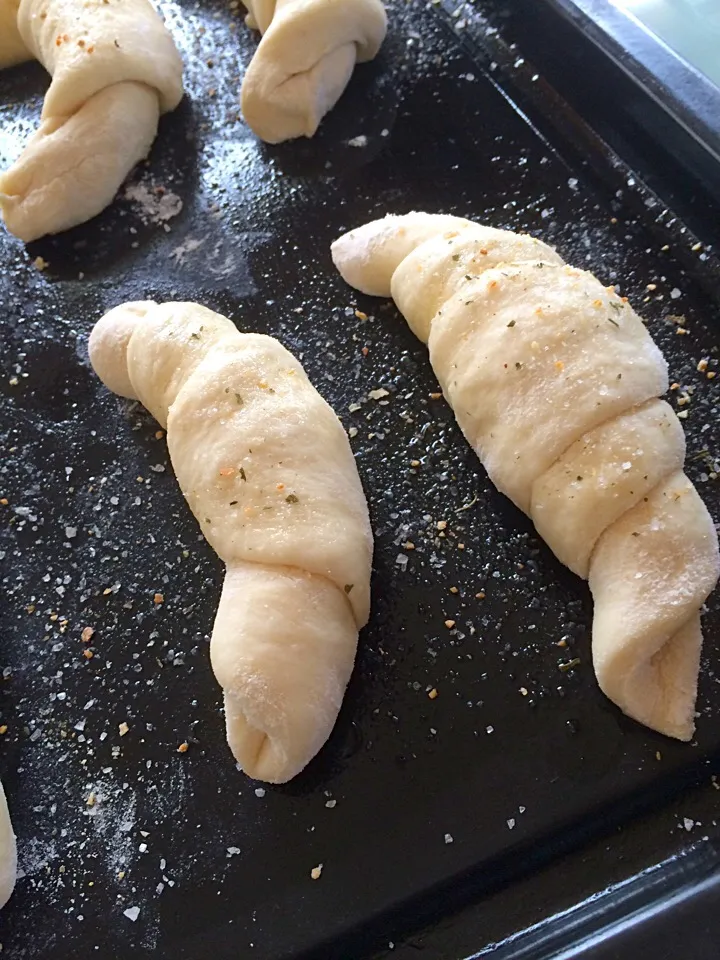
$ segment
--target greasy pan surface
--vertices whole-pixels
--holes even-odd
[[[342,231],[376,216],[416,208],[454,213],[543,236],[570,261],[620,285],[644,316],[671,364],[671,379],[694,389],[687,419],[690,473],[717,521],[720,514],[719,482],[710,479],[720,437],[716,384],[695,368],[703,356],[717,369],[717,306],[619,198],[565,161],[496,88],[493,81],[421,3],[392,7],[393,31],[379,61],[358,71],[343,102],[314,141],[267,149],[237,120],[239,79],[255,42],[225,5],[165,2],[163,9],[188,60],[187,99],[165,120],[148,165],[133,176],[130,194],[89,225],[27,249],[0,234],[3,323],[0,542],[3,610],[0,768],[13,814],[24,875],[0,920],[1,941],[7,957],[241,957],[354,956],[342,937],[422,893],[471,873],[478,891],[501,872],[552,857],[559,839],[579,829],[599,833],[650,797],[655,803],[700,771],[720,746],[717,673],[720,612],[717,593],[709,603],[696,744],[673,743],[622,717],[596,688],[589,651],[591,607],[587,586],[568,573],[534,537],[530,523],[492,488],[437,391],[425,352],[389,304],[356,297],[333,271],[328,245]],[[122,300],[195,299],[232,317],[241,329],[272,333],[301,358],[312,380],[350,430],[376,533],[374,608],[339,722],[327,747],[302,776],[283,788],[263,788],[237,772],[225,743],[220,693],[208,663],[208,636],[220,589],[221,565],[201,536],[179,493],[157,426],[144,411],[108,394],[89,369],[85,343],[101,312]],[[9,162],[36,121],[47,78],[30,65],[0,75],[0,162]],[[684,315],[685,336],[668,315]],[[322,877],[313,883],[309,871],[322,862]]]

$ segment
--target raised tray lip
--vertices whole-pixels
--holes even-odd
[[[489,945],[464,960],[479,960],[490,955],[497,960],[570,960],[581,957],[593,960],[596,948],[603,949],[611,944],[618,950],[628,950],[623,956],[631,957],[632,946],[626,939],[642,932],[646,924],[652,925],[659,913],[668,913],[681,909],[690,900],[700,901],[705,897],[716,898],[720,889],[720,849],[717,840],[704,840],[646,870],[615,884],[575,905],[513,935],[503,942]]]
[[[548,5],[581,28],[587,37],[629,76],[720,164],[720,87],[645,26],[636,16],[608,0],[544,0]]]

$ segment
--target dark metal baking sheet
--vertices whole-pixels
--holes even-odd
[[[691,229],[718,243],[717,217],[711,211],[720,201],[720,168],[717,157],[719,111],[711,106],[718,98],[718,89],[606,0],[500,0],[473,0],[468,25],[473,36],[482,35],[482,43],[491,47],[493,39],[507,47],[516,42],[524,60],[534,62],[540,87],[547,93],[548,84],[555,86],[565,99],[623,159],[666,200]]]
[[[667,251],[634,208],[579,163],[576,155],[514,106],[511,78],[466,53],[434,12],[417,3],[391,5],[393,32],[379,61],[358,71],[345,100],[314,141],[270,149],[256,142],[236,116],[239,79],[255,42],[223,5],[162,4],[189,60],[188,99],[163,125],[149,163],[133,179],[141,186],[91,224],[27,249],[3,235],[2,478],[2,722],[7,724],[0,764],[19,836],[23,878],[0,920],[3,948],[9,956],[234,958],[355,957],[392,916],[420,921],[434,901],[449,904],[521,874],[670,795],[705,772],[720,747],[720,719],[715,692],[720,614],[716,595],[709,604],[697,743],[675,744],[623,718],[596,688],[589,655],[590,599],[586,588],[555,561],[522,516],[494,491],[436,392],[425,353],[389,304],[356,298],[331,269],[328,244],[343,230],[375,216],[418,208],[457,213],[541,235],[572,261],[621,286],[647,318],[678,382],[694,388],[688,419],[689,470],[717,519],[717,385],[695,369],[702,356],[717,364],[717,303],[676,255],[677,233]],[[283,788],[263,788],[236,772],[225,745],[219,694],[207,660],[207,640],[222,572],[182,501],[155,425],[144,412],[108,395],[88,368],[85,343],[93,321],[121,299],[197,299],[230,315],[241,328],[271,332],[301,357],[312,379],[351,430],[376,534],[374,610],[337,728],[326,748],[302,776]],[[37,118],[45,78],[37,67],[24,67],[0,76],[0,158],[5,163]],[[561,673],[563,636],[581,666]],[[93,659],[82,657],[83,627],[94,626]],[[708,253],[699,248],[690,259],[707,272]],[[368,398],[377,386],[390,391],[382,401]],[[669,315],[685,316],[682,336]]]

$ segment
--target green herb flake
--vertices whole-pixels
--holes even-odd
[[[346,584],[344,587],[344,591],[348,596],[352,590],[354,586],[354,584]]]
[[[294,494],[289,494],[285,499],[286,502],[290,504],[294,504],[299,502],[299,498]]]
[[[455,253],[457,254],[452,255],[452,260],[456,262],[460,260],[460,254]]]
[[[515,364],[515,368],[518,370],[522,369],[522,363],[518,361],[516,361]]]
[[[575,659],[565,662],[558,664],[560,672],[567,672],[571,670],[580,665],[581,661],[579,658],[573,658]]]
[[[229,505],[233,506],[237,505],[239,501],[238,500],[234,500],[229,502]]]
[[[621,311],[624,307],[623,303],[616,300],[609,300],[608,302],[610,307],[617,311]]]
[[[606,319],[615,326],[619,328],[619,323],[611,317],[607,317]]]
[[[516,325],[516,321],[515,320],[511,320],[511,321],[507,323],[507,327],[510,328],[514,327]]]
[[[199,334],[199,333],[194,332],[190,334],[190,339],[193,340],[198,340],[198,342],[201,338]]]
[[[234,394],[238,406],[242,407],[244,405],[244,401],[240,393],[236,392]]]
[[[242,481],[247,481],[247,477],[245,471],[243,467],[239,467],[239,475]]]

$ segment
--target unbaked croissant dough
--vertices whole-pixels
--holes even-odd
[[[312,137],[324,116],[337,102],[348,84],[356,63],[374,59],[385,37],[387,25],[385,10],[381,0],[243,0],[248,10],[247,25],[262,32],[262,39],[244,77],[241,98],[244,118],[253,131],[264,141],[275,143],[302,136]]]
[[[537,529],[560,559],[589,583],[595,602],[592,648],[595,671],[600,687],[627,715],[663,733],[686,741],[692,737],[701,641],[700,609],[716,583],[720,569],[716,530],[706,508],[683,471],[685,448],[684,434],[670,405],[656,398],[668,388],[666,362],[631,306],[589,273],[567,266],[553,250],[539,240],[452,217],[415,213],[372,222],[341,237],[331,248],[335,264],[348,282],[368,294],[393,297],[414,332],[428,344],[432,365],[465,436],[477,452],[495,485],[533,519]]]
[[[0,67],[33,57],[39,60],[53,77],[44,102],[41,124],[16,163],[0,177],[0,206],[8,229],[25,242],[67,229],[92,218],[110,204],[129,171],[148,154],[155,138],[160,114],[175,108],[182,98],[182,62],[170,34],[148,0],[19,0],[0,0]]]
[[[139,399],[167,430],[168,448],[179,484],[208,541],[228,567],[211,640],[211,663],[224,692],[229,745],[242,768],[253,778],[282,783],[297,774],[318,751],[332,731],[353,666],[358,632],[369,616],[372,539],[366,503],[347,437],[336,415],[312,386],[299,362],[275,340],[265,335],[239,333],[231,321],[194,303],[141,303],[122,304],[102,318],[92,332],[89,346],[92,365],[105,384],[119,395]]]
[[[0,781],[0,908],[2,908],[11,896],[16,881],[17,865],[16,842],[9,814],[6,797]]]

